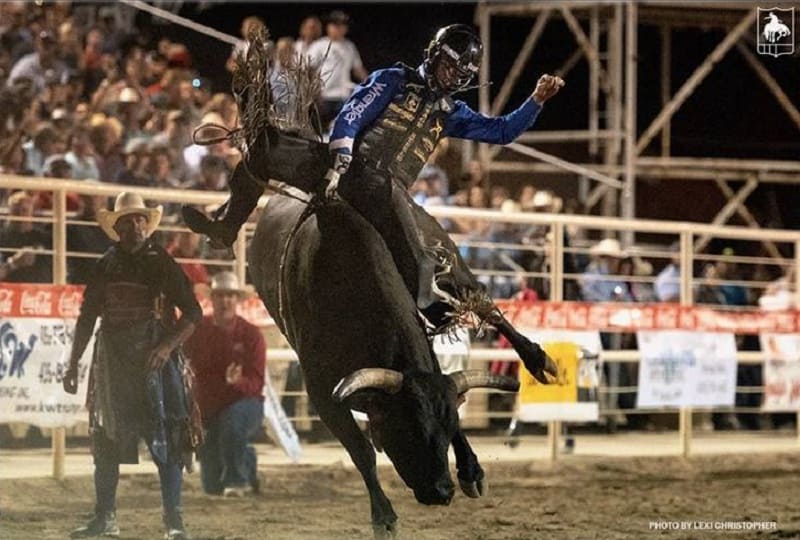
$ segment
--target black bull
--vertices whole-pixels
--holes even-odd
[[[283,196],[272,197],[261,218],[249,252],[250,271],[261,298],[300,358],[309,394],[322,420],[343,444],[362,475],[370,495],[372,521],[376,538],[395,536],[397,518],[376,477],[374,450],[351,416],[350,408],[362,410],[369,416],[372,441],[376,448],[385,450],[406,484],[413,490],[418,501],[428,504],[448,504],[455,490],[447,466],[447,449],[453,444],[460,486],[467,495],[477,498],[483,491],[484,473],[459,426],[457,412],[458,396],[471,387],[486,386],[514,391],[517,382],[469,371],[450,377],[441,374],[416,306],[382,237],[346,202],[325,203],[300,221],[306,205]],[[539,349],[513,330],[503,318],[493,321],[526,356],[535,372],[543,378]],[[427,236],[426,243],[437,241],[456,254],[455,246],[432,218],[414,205],[415,214]],[[456,259],[450,280],[477,288],[477,284],[462,260]],[[395,195],[410,200],[404,191],[394,189]]]

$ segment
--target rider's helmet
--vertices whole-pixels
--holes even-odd
[[[423,64],[429,86],[436,91],[449,94],[465,89],[474,77],[478,73],[482,57],[482,44],[479,38],[470,26],[462,24],[453,24],[439,29],[425,51],[425,55]]]

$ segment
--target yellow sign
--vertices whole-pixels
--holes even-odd
[[[577,383],[580,348],[577,344],[570,342],[553,342],[541,344],[543,348],[558,366],[558,376],[556,381],[548,385],[540,384],[520,363],[520,380],[521,386],[519,394],[520,403],[576,403],[578,399],[578,387]]]

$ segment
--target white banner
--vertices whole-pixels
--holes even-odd
[[[79,375],[79,387],[76,395],[67,394],[63,389],[61,381],[67,365],[74,334],[75,319],[41,318],[15,318],[11,319],[0,319],[0,423],[15,422],[26,423],[45,428],[60,427],[72,427],[78,422],[88,422],[88,413],[84,406],[94,338],[90,342],[81,360]]]
[[[735,339],[733,333],[722,333],[679,331],[641,331],[636,334],[641,357],[638,382],[637,407],[674,407],[733,406],[735,398],[736,372],[737,365]]]
[[[279,443],[286,453],[294,462],[298,462],[302,456],[302,450],[298,436],[292,424],[281,405],[280,400],[272,385],[268,372],[265,372],[264,401],[264,417],[267,431],[269,435],[274,441]]]
[[[763,373],[764,377],[764,398],[763,409],[767,411],[800,411],[800,334],[763,334],[760,336],[761,346],[765,360]]]

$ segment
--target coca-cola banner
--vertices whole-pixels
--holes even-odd
[[[79,392],[75,395],[67,394],[62,387],[62,377],[67,365],[74,334],[75,319],[43,317],[0,317],[0,423],[14,422],[27,423],[42,427],[69,427],[80,421],[88,421],[88,415],[84,405],[94,337],[89,344],[80,364],[79,375]],[[38,309],[43,313],[47,304],[60,310],[66,306],[59,307],[59,296],[47,291],[37,291],[39,306],[35,304],[26,305],[22,295],[18,305],[26,309]]]
[[[800,310],[768,311],[727,311],[701,307],[682,306],[675,304],[586,303],[580,302],[524,302],[507,300],[498,302],[499,307],[516,326],[524,328],[588,331],[633,332],[641,330],[682,330],[744,334],[779,333],[785,334],[800,333]],[[0,317],[77,317],[82,299],[83,286],[66,285],[62,286],[37,284],[0,284]],[[257,296],[251,296],[239,304],[238,313],[258,327],[276,324]],[[211,301],[206,297],[197,295],[205,314],[211,314]]]

